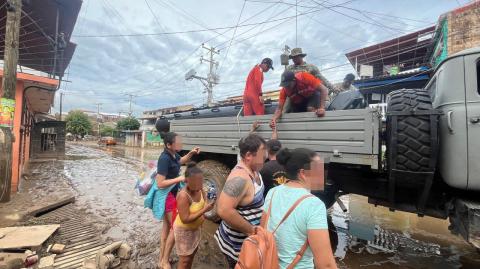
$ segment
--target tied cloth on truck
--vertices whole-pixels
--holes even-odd
[[[140,175],[139,179],[137,179],[136,183],[135,188],[137,192],[140,196],[147,195],[149,192],[151,188],[153,183],[155,182],[155,178],[157,173],[156,168],[156,161],[150,161],[149,160],[148,165]]]
[[[144,207],[151,209],[154,216],[157,220],[162,220],[165,212],[165,205],[168,193],[174,188],[176,184],[174,184],[166,188],[158,188],[155,179],[144,201]],[[180,189],[184,187],[185,183],[178,183]]]

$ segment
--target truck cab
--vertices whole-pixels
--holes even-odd
[[[433,108],[442,111],[439,121],[439,138],[440,143],[438,163],[438,170],[445,183],[454,188],[467,191],[480,191],[480,168],[479,164],[480,154],[480,48],[472,48],[453,55],[442,62],[438,67],[426,87],[431,96]]]

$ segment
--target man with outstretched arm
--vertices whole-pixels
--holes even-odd
[[[279,104],[270,123],[270,128],[276,128],[276,123],[282,114],[286,99],[289,98],[291,107],[290,111],[294,113],[301,112],[316,112],[317,117],[323,117],[325,114],[325,103],[328,93],[328,89],[323,85],[321,80],[306,72],[301,72],[295,73],[291,71],[285,71],[282,75],[281,83],[280,85],[282,88],[280,92]]]
[[[255,134],[251,134],[240,140],[239,145],[241,159],[235,168],[231,172],[226,181],[217,203],[217,213],[222,220],[216,233],[215,237],[220,249],[226,258],[229,268],[234,268],[242,245],[247,236],[253,234],[255,229],[254,227],[259,225],[262,213],[264,186],[259,171],[263,166],[266,156],[265,140],[261,137]]]

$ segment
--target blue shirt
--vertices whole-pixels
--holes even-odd
[[[307,231],[315,229],[328,229],[326,208],[323,202],[317,197],[308,197],[300,203],[283,224],[278,229],[274,235],[278,252],[280,267],[285,269],[290,264],[307,239]],[[273,231],[291,206],[302,196],[310,194],[309,191],[303,188],[293,188],[285,185],[281,185],[271,189],[267,194],[264,205],[264,211],[267,212],[272,198],[272,193],[275,192],[273,197],[271,213],[267,226],[268,231]],[[308,247],[302,258],[295,268],[298,269],[309,269],[314,268],[313,257],[310,247]]]
[[[167,180],[177,178],[180,174],[180,170],[181,166],[180,162],[181,156],[177,153],[175,153],[175,157],[170,153],[166,150],[164,150],[159,157],[157,164],[157,174],[164,175]],[[176,196],[178,189],[178,184],[170,191]]]

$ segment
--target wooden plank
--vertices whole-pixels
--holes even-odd
[[[60,207],[74,202],[75,201],[75,197],[74,196],[70,196],[62,199],[61,200],[57,200],[48,204],[44,205],[40,205],[36,207],[32,207],[28,214],[31,216],[37,216]]]
[[[37,226],[28,226],[8,227],[0,229],[0,234],[6,235],[0,239],[0,249],[6,249],[29,248],[33,248],[38,249],[61,225],[39,225]]]

